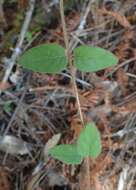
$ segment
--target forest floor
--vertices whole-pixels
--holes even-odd
[[[20,55],[20,51],[24,52],[28,49],[37,45],[45,43],[57,43],[64,46],[64,40],[60,18],[59,1],[55,0],[4,0],[0,2],[0,190],[85,190],[85,171],[82,165],[67,165],[52,158],[46,158],[47,143],[56,134],[61,134],[59,142],[62,144],[71,143],[78,133],[81,123],[78,113],[76,100],[71,88],[71,76],[69,68],[59,74],[50,75],[33,72],[24,69],[17,64]],[[119,61],[115,67],[106,69],[95,73],[82,73],[78,71],[76,74],[76,78],[82,110],[86,120],[95,122],[101,134],[102,148],[102,152],[97,159],[90,159],[90,181],[91,185],[90,190],[136,190],[136,82],[136,0],[102,0],[98,1],[92,0],[88,1],[76,0],[65,1],[65,17],[69,34],[71,47],[74,48],[81,44],[101,47],[111,51],[118,57]],[[28,27],[27,31],[23,28],[23,24]]]

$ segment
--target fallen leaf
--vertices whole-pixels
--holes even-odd
[[[11,85],[7,82],[1,82],[0,85],[0,90],[5,90],[11,87]]]
[[[15,137],[13,136],[7,135],[3,137],[1,135],[0,138],[0,150],[1,150],[7,153],[14,155],[19,155],[17,154],[24,155],[29,153],[29,151],[30,145],[26,142]]]
[[[109,11],[104,8],[103,8],[99,10],[100,13],[108,15],[114,17],[114,18],[119,24],[125,28],[130,29],[131,29],[131,26],[129,22],[125,16],[120,14],[119,12],[111,11]]]
[[[0,167],[0,190],[11,190],[12,189],[11,186],[10,175],[8,171],[3,167]]]
[[[59,141],[60,140],[61,134],[59,133],[60,134],[52,135],[54,136],[50,139],[49,139],[44,148],[43,152],[44,156],[44,160],[47,161],[48,155],[49,154],[49,150],[55,146]]]
[[[127,90],[128,82],[129,79],[126,72],[125,72],[123,68],[119,68],[121,69],[118,69],[117,74],[117,80],[123,95],[126,95],[127,94]]]

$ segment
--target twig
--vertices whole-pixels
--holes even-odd
[[[87,7],[85,11],[84,10],[84,15],[82,16],[80,20],[81,20],[79,25],[77,29],[74,33],[74,34],[76,37],[80,36],[80,35],[82,32],[86,24],[88,15],[90,11],[90,8],[93,2],[94,4],[95,0],[90,0],[87,5],[86,7]],[[70,43],[70,48],[73,49],[76,47],[79,41],[76,41],[78,40],[74,37],[73,41],[72,39]]]
[[[87,18],[90,11],[90,8],[93,2],[94,4],[95,0],[90,0],[85,11],[84,15],[83,15],[80,23],[78,27],[77,33],[80,33],[84,28],[86,24]]]
[[[48,12],[46,13],[50,12],[52,7],[58,4],[59,4],[59,0],[52,0],[47,6],[47,2],[44,0],[42,0],[42,2],[43,8]]]
[[[21,105],[22,105],[22,102],[25,96],[26,92],[27,89],[25,89],[20,99],[14,112],[7,126],[5,131],[4,132],[3,138],[6,134],[7,135],[8,132],[13,122],[14,121],[19,110]]]
[[[109,73],[105,76],[107,77],[111,75],[116,72],[116,71],[122,67],[123,67],[128,64],[134,61],[136,61],[136,57],[133,57],[129,59],[118,65],[116,65],[118,66],[114,68],[112,72]]]
[[[93,88],[93,85],[85,81],[78,78],[76,78],[76,82],[77,82],[83,85],[83,86]],[[60,74],[66,77],[71,79],[72,78],[71,75],[70,75],[66,73],[62,73]]]
[[[68,36],[67,31],[65,20],[64,11],[64,7],[63,0],[60,0],[60,9],[61,19],[63,31],[65,45],[66,47],[66,52],[67,50],[66,54],[67,52],[67,58],[69,62],[69,52],[70,54],[69,47],[69,40]]]
[[[134,78],[136,78],[136,75],[131,73],[127,73],[126,72],[127,76]]]
[[[71,92],[71,88],[59,86],[60,85],[54,86],[47,85],[45,86],[35,88],[31,88],[30,87],[29,92],[40,91],[42,91],[45,90],[43,91],[47,90],[45,91],[50,90],[54,90],[55,87],[55,90],[66,90],[70,92]]]
[[[0,3],[0,24],[5,26],[6,25],[6,21],[4,15],[3,8],[4,0],[1,0]]]
[[[124,169],[123,167],[123,171],[121,172],[118,184],[117,190],[124,190],[124,189],[126,186],[128,174],[129,167],[127,165]]]
[[[23,48],[23,51],[26,51],[36,39],[40,36],[41,32],[37,32],[33,37],[28,43],[29,44],[25,44],[27,45]]]
[[[25,19],[23,24],[22,27],[20,35],[18,39],[18,41],[16,45],[15,49],[11,57],[8,62],[8,67],[5,73],[4,77],[2,81],[3,83],[7,82],[8,78],[9,78],[10,74],[12,71],[13,67],[16,63],[17,60],[21,53],[21,49],[24,41],[27,30],[28,30],[29,24],[31,20],[32,14],[34,9],[35,3],[36,0],[29,0],[30,7],[28,11],[26,13]]]

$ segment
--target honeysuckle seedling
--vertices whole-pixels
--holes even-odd
[[[79,153],[78,150],[77,144],[60,144],[62,145],[58,145],[53,148],[49,150],[49,152],[51,155],[53,157],[67,164],[80,164],[82,162],[83,158]]]
[[[19,64],[23,66],[25,68],[36,72],[47,73],[51,74],[54,73],[58,73],[65,69],[68,63],[67,60],[65,53],[65,49],[61,46],[57,44],[53,43],[51,44],[45,44],[39,45],[30,49],[24,53],[21,57],[19,61]],[[116,56],[110,52],[102,48],[98,47],[94,47],[83,45],[74,49],[73,54],[73,62],[75,67],[79,70],[85,72],[94,72],[99,71],[108,67],[109,67],[113,66],[117,64],[118,60]]]
[[[100,134],[97,128],[94,123],[87,123],[82,130],[75,144],[70,144],[58,145],[54,147],[49,150],[50,155],[59,160],[67,164],[80,164],[84,158],[89,157],[96,158],[101,152],[101,143]],[[65,69],[66,69],[68,63],[64,48],[57,44],[43,44],[30,49],[23,54],[19,60],[19,64],[25,68],[31,70],[35,72],[47,73],[51,74],[58,73]],[[73,64],[77,70],[84,72],[95,72],[116,65],[118,61],[117,57],[112,53],[102,48],[98,47],[93,47],[84,45],[78,47],[73,50]]]
[[[108,67],[110,67],[116,64],[118,61],[117,57],[115,56],[110,52],[106,50],[99,47],[93,47],[85,45],[83,45],[74,49],[74,53],[73,51],[74,57],[74,66],[79,70],[85,72],[94,72],[99,71]]]
[[[93,158],[96,158],[101,152],[101,143],[100,134],[97,128],[94,123],[88,123],[82,130],[78,138],[76,143],[68,145],[68,144],[56,146],[49,151],[52,156],[57,159],[67,164],[80,164],[84,158],[88,157],[89,156]]]
[[[20,64],[25,68],[36,72],[47,73],[51,74],[56,73],[58,73],[65,69],[67,64],[67,60],[65,54],[65,49],[61,46],[57,44],[43,44],[32,48],[25,52],[23,56],[20,58],[19,63]]]
[[[91,158],[96,158],[101,152],[101,141],[100,134],[97,128],[93,122],[91,123],[87,123],[85,127],[82,130],[77,140],[77,149],[79,154],[84,158],[88,156],[93,157]]]

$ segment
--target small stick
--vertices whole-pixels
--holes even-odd
[[[28,30],[29,24],[31,20],[32,14],[34,9],[35,3],[36,0],[29,0],[30,7],[27,12],[25,18],[21,31],[19,38],[14,51],[11,57],[8,62],[9,62],[9,64],[4,76],[3,81],[2,79],[2,83],[6,83],[11,73],[13,68],[16,63],[16,61],[18,58],[21,52],[21,50],[25,37],[27,30]]]

